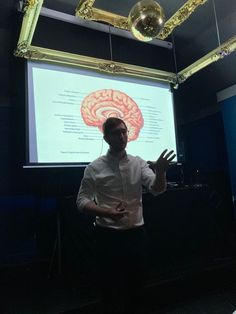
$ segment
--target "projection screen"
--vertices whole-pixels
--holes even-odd
[[[128,154],[137,155],[146,160],[155,160],[164,149],[173,149],[176,153],[176,137],[173,99],[169,85],[161,84],[151,80],[98,72],[91,70],[37,62],[27,61],[27,94],[28,98],[27,117],[27,154],[26,167],[84,166],[100,156],[106,154],[108,146],[103,139],[102,124],[110,116],[119,117],[125,121],[129,130],[129,136],[127,150]]]

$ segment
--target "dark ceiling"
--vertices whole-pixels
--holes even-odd
[[[193,62],[197,60],[212,50],[218,47],[219,43],[222,43],[236,34],[236,0],[208,0],[205,4],[201,5],[192,15],[188,20],[174,30],[173,35],[166,39],[170,42],[174,39],[175,49],[172,54],[175,54],[178,72]],[[236,51],[222,60],[217,62],[200,71],[200,73],[196,74],[186,82],[180,85],[184,93],[191,83],[197,85],[202,84],[201,88],[207,88],[214,94],[218,91],[230,86],[236,83]],[[0,82],[3,87],[6,83],[6,79],[9,75],[8,71],[9,55],[12,55],[13,44],[15,48],[16,42],[10,41],[11,26],[19,1],[15,0],[1,1],[0,20],[0,42],[5,44],[0,45],[0,69],[4,76],[4,80],[1,76]],[[137,0],[96,0],[94,6],[98,8],[119,14],[127,17],[130,10]],[[43,6],[47,8],[69,14],[74,16],[75,11],[78,1],[76,0],[45,0]],[[164,9],[167,19],[171,17],[186,1],[184,0],[158,0]],[[17,41],[17,37],[12,40]],[[216,9],[214,12],[214,4]],[[147,45],[143,42],[142,45]]]

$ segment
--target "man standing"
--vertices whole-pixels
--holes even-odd
[[[104,140],[108,143],[109,147],[108,153],[88,165],[84,173],[77,199],[77,209],[96,215],[96,243],[97,263],[103,303],[105,313],[141,313],[141,303],[143,291],[147,258],[145,233],[143,216],[142,197],[142,185],[155,195],[164,192],[166,188],[166,170],[175,156],[172,151],[165,150],[155,162],[147,162],[138,157],[127,154],[125,150],[128,138],[128,131],[124,120],[112,117],[107,119],[103,125]]]

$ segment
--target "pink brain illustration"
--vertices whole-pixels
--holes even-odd
[[[102,126],[106,119],[110,117],[116,117],[122,119],[126,124],[129,131],[128,141],[133,141],[137,139],[140,131],[144,123],[141,111],[134,100],[126,94],[118,90],[106,89],[102,89],[91,93],[83,99],[81,107],[81,114],[84,121],[88,126],[98,127],[102,133]]]

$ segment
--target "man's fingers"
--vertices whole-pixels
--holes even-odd
[[[152,169],[155,173],[155,162],[148,161],[147,163],[148,163],[150,169]]]
[[[176,156],[176,154],[172,155],[174,156],[170,156],[172,157],[168,159],[168,162],[171,162]]]
[[[117,206],[116,205],[116,210],[120,210],[122,207],[122,202],[119,202]]]
[[[125,211],[125,207],[123,203],[124,202],[120,202],[116,207],[116,210],[123,213]]]
[[[168,151],[168,154],[165,155],[165,158],[168,159],[174,152],[172,149],[169,153]]]
[[[169,149],[165,149],[161,154],[161,155],[159,156],[163,158],[166,153],[168,150]]]
[[[147,163],[152,170],[155,170],[157,165],[164,162],[164,163],[168,162],[169,163],[176,157],[176,153],[175,155],[173,150],[172,150],[167,153],[168,150],[166,148],[160,155],[157,161],[147,161]]]

